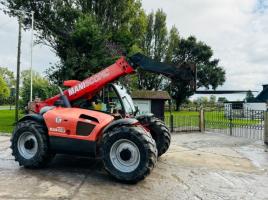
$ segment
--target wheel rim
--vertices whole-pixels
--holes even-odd
[[[30,132],[25,132],[21,134],[18,140],[17,147],[20,154],[20,155],[26,159],[30,159],[35,156],[38,150],[38,143],[36,138],[35,135]]]
[[[114,167],[118,170],[122,172],[127,173],[134,171],[138,166],[140,162],[140,152],[136,144],[129,140],[125,139],[121,139],[117,141],[112,145],[110,153],[110,159]]]

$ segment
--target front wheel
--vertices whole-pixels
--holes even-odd
[[[53,157],[55,155],[49,152],[48,139],[46,134],[44,125],[38,123],[34,121],[29,120],[23,121],[18,123],[15,129],[11,139],[11,144],[12,154],[15,158],[19,165],[28,168],[39,168],[45,166]]]
[[[155,117],[143,117],[139,119],[138,119],[141,124],[148,129],[149,129],[152,136],[156,143],[158,152],[158,157],[159,157],[165,153],[169,148],[171,139],[171,135],[169,130],[163,121]]]
[[[150,135],[144,129],[140,127],[128,126],[124,126],[120,127],[117,127],[104,134],[102,140],[101,145],[101,149],[102,157],[105,169],[113,176],[120,181],[131,182],[135,183],[145,178],[151,171],[154,167],[157,159],[157,151],[155,142]]]

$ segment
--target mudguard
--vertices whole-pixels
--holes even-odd
[[[45,125],[45,122],[43,116],[39,114],[28,114],[26,115],[20,119],[19,120],[18,122],[26,121],[27,120],[31,120],[36,121],[40,123],[44,123]]]
[[[140,122],[146,123],[145,124],[149,122],[150,118],[154,117],[154,114],[150,113],[142,115],[140,115],[135,118]]]
[[[117,126],[127,125],[131,125],[139,123],[140,122],[136,119],[132,118],[126,118],[122,119],[116,120],[111,123],[103,129],[103,133],[108,131]]]

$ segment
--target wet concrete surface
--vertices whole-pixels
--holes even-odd
[[[54,160],[46,169],[38,170],[30,170],[19,167],[10,154],[9,143],[9,137],[5,136],[0,136],[0,199],[92,199],[129,199],[171,200],[186,199],[246,199],[268,199],[268,151],[261,141],[254,141],[242,138],[232,137],[220,134],[205,133],[205,134],[197,133],[191,134],[176,134],[172,135],[172,143],[168,152],[159,159],[156,167],[153,171],[145,180],[133,185],[123,184],[116,181],[107,174],[103,169],[100,161],[91,159],[59,155]]]

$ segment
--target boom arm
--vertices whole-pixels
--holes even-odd
[[[64,91],[63,92],[70,102],[71,102],[80,98],[87,95],[88,97],[92,96],[106,85],[109,83],[114,81],[120,77],[121,77],[127,74],[131,74],[135,72],[133,67],[128,63],[124,57],[119,58],[115,63],[94,75],[75,85]],[[35,107],[35,112],[39,113],[40,109],[45,106],[53,106],[56,101],[60,99],[60,95],[57,95],[53,97],[45,100],[45,101],[37,103]]]
[[[195,79],[195,73],[192,69],[188,67],[186,68],[181,66],[177,67],[172,66],[162,63],[157,62],[141,54],[136,54],[130,58],[128,63],[125,57],[122,57],[115,62],[115,63],[94,75],[88,78],[81,82],[77,81],[69,81],[66,85],[74,85],[62,93],[67,97],[70,102],[74,101],[82,97],[86,97],[88,98],[92,97],[105,86],[109,83],[112,82],[125,75],[134,73],[136,67],[141,67],[143,70],[165,75],[166,76],[173,79],[186,81]],[[39,113],[40,109],[45,106],[53,106],[56,101],[60,99],[60,95],[57,95],[44,101],[36,104],[34,110],[35,112]]]

